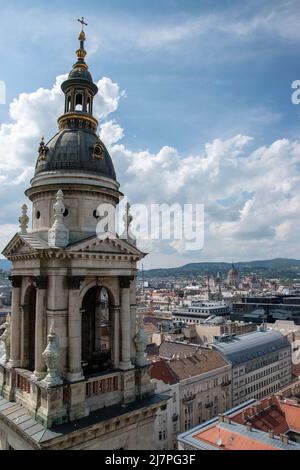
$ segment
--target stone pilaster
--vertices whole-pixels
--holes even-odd
[[[114,336],[113,355],[113,359],[114,367],[117,368],[119,367],[120,357],[120,311],[120,307],[115,307],[114,310]]]
[[[121,355],[120,369],[125,370],[131,369],[134,367],[131,362],[130,355],[131,357],[131,329],[130,306],[130,283],[133,277],[127,276],[120,276],[119,280],[120,284],[121,314],[121,336],[122,340]]]
[[[39,380],[45,376],[45,365],[42,354],[44,349],[44,340],[43,336],[45,319],[46,305],[46,300],[47,286],[48,280],[47,276],[36,276],[34,280],[36,287],[36,313],[35,336],[35,364],[34,377]]]
[[[76,276],[69,276],[67,279],[67,283],[69,291],[68,323],[68,369],[67,378],[72,382],[80,380],[84,378],[81,363],[82,358],[81,337],[81,300],[79,294],[80,285],[83,279],[82,277]]]
[[[21,351],[21,332],[20,309],[20,300],[22,281],[22,276],[9,276],[12,284],[12,297],[11,320],[11,346],[9,364],[10,367],[20,367]]]

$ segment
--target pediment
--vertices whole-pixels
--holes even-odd
[[[21,235],[17,232],[1,253],[8,258],[15,255],[19,255],[31,254],[41,249],[46,249],[47,245],[44,241],[39,238],[32,235],[27,234]]]
[[[121,254],[136,256],[142,259],[145,255],[145,253],[141,252],[138,248],[129,243],[125,240],[117,238],[108,232],[106,238],[100,239],[96,236],[90,238],[76,243],[68,246],[67,251],[87,253],[107,253],[118,254],[123,255]]]

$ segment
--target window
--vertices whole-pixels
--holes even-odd
[[[88,97],[87,102],[87,111],[90,115],[92,113],[91,110],[91,101],[90,97]]]
[[[75,110],[78,111],[83,111],[83,95],[81,93],[77,93],[76,95],[75,104]]]

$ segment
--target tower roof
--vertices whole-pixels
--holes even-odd
[[[93,100],[98,91],[98,87],[93,81],[92,76],[85,61],[86,51],[84,46],[86,38],[83,28],[86,24],[83,17],[80,21],[82,27],[78,37],[79,47],[76,52],[77,60],[72,67],[67,79],[63,82],[61,87],[65,97],[65,107],[64,114],[58,118],[59,132],[45,144],[43,137],[38,150],[38,158],[35,171],[35,176],[45,172],[62,170],[97,174],[116,181],[116,176],[112,160],[107,149],[96,132],[98,123],[93,114]]]
[[[46,171],[56,171],[60,170],[75,171],[94,173],[116,180],[116,176],[112,160],[106,148],[95,133],[86,130],[78,129],[65,129],[56,134],[47,144],[47,159],[39,162],[36,167],[35,176]],[[93,149],[97,148],[97,144],[102,153],[102,158],[92,158]]]

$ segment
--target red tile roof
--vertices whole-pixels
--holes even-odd
[[[272,396],[261,401],[259,405],[250,407],[235,415],[231,419],[235,422],[241,424],[245,424],[248,422],[256,429],[267,432],[272,429],[276,435],[287,432],[289,428],[284,412],[281,407],[278,397]]]
[[[265,442],[259,441],[250,436],[242,435],[237,433],[232,430],[223,429],[216,425],[199,433],[193,436],[194,439],[210,444],[221,450],[279,450],[274,447],[270,445]]]
[[[154,362],[151,364],[150,371],[150,375],[152,379],[155,379],[163,381],[164,383],[172,385],[178,382],[178,378],[177,377],[169,366],[167,362],[164,360],[159,360],[161,361]]]
[[[288,424],[289,430],[299,433],[300,433],[300,405],[289,402],[289,400],[284,400],[282,401],[281,402],[281,407],[284,413]]]

